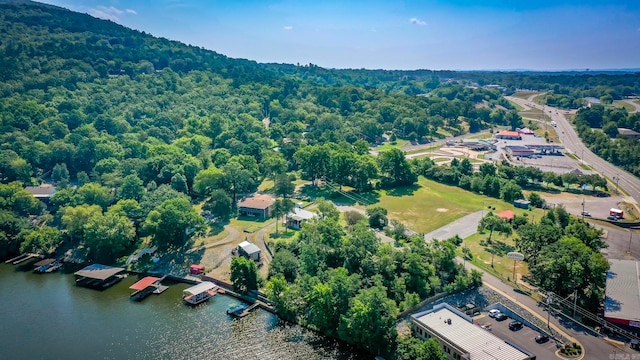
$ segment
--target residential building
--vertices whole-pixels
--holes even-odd
[[[269,195],[265,194],[255,195],[242,199],[238,204],[239,212],[241,216],[257,217],[259,218],[266,219],[270,217],[272,212],[275,199]]]
[[[289,228],[299,230],[301,227],[303,222],[310,220],[319,216],[316,213],[296,207],[293,211],[288,214],[286,218],[286,226]]]

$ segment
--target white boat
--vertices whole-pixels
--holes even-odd
[[[217,285],[211,282],[205,281],[184,290],[183,293],[183,300],[187,303],[191,305],[196,305],[208,300],[212,297],[216,295],[218,289]]]

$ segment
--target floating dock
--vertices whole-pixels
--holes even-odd
[[[63,264],[61,260],[51,259],[53,258],[49,258],[37,262],[33,265],[34,267],[34,272],[41,273],[50,273],[57,270],[62,267]]]
[[[237,318],[242,318],[250,314],[250,312],[261,305],[257,302],[249,306],[243,304],[230,308],[227,310],[227,314],[228,314]]]
[[[30,253],[25,253],[8,260],[4,262],[8,264],[10,263],[14,265],[17,265],[23,262],[30,260],[30,259],[39,257],[39,255]]]

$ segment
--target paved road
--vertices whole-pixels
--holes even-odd
[[[433,239],[444,240],[448,239],[457,235],[464,239],[465,238],[477,232],[477,228],[484,212],[485,211],[479,211],[465,216],[451,223],[424,235],[425,241],[429,242]]]
[[[631,105],[635,108],[635,112],[640,112],[640,104],[632,100],[622,100],[626,103]]]
[[[566,148],[578,156],[600,173],[611,179],[617,179],[618,185],[628,193],[635,203],[640,203],[640,179],[624,170],[613,165],[591,152],[582,142],[576,133],[571,124],[564,115],[565,110],[537,104],[532,101],[511,97],[506,97],[507,99],[516,103],[522,106],[527,106],[542,110],[553,119],[557,124],[557,128],[560,132],[560,136],[563,144]]]
[[[559,329],[582,344],[585,350],[585,359],[611,359],[614,353],[619,355],[624,354],[639,356],[639,354],[628,348],[620,349],[608,343],[601,338],[594,335],[580,326],[555,316],[550,316],[549,321],[554,327],[556,331]],[[546,321],[547,317],[547,313],[543,308],[538,306],[537,302],[528,296],[518,293],[510,286],[504,283],[493,275],[489,274],[469,263],[465,262],[465,267],[469,270],[474,269],[483,272],[483,282],[488,286],[503,294],[519,305],[538,317]],[[458,262],[463,261],[459,257]],[[626,359],[633,357],[624,357]]]
[[[550,317],[550,323],[554,325],[556,330],[561,329],[564,333],[573,338],[582,344],[585,350],[586,355],[585,359],[610,359],[614,352],[618,354],[639,354],[628,348],[620,349],[608,343],[601,338],[594,335],[580,326],[560,318]],[[539,307],[536,301],[525,295],[517,293],[514,288],[504,283],[498,278],[457,257],[457,263],[463,263],[468,270],[474,269],[483,273],[483,282],[488,286],[508,297],[519,305],[538,317],[546,321],[547,315],[543,308]],[[425,240],[428,241],[435,237],[439,239],[446,239],[457,234],[464,238],[469,236],[476,232],[478,223],[483,215],[481,211],[466,216],[456,221],[425,235]]]

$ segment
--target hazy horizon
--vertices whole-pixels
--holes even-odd
[[[410,70],[418,69],[472,71],[600,71],[631,70],[640,68],[640,2],[626,0],[616,1],[592,1],[588,4],[574,0],[543,0],[532,3],[518,3],[502,0],[476,2],[468,0],[444,1],[390,1],[384,0],[341,2],[333,0],[324,2],[243,0],[230,2],[198,0],[134,0],[125,2],[117,0],[41,0],[44,2],[112,21],[140,31],[212,50],[230,57],[248,59],[263,63],[313,64],[327,68]]]

